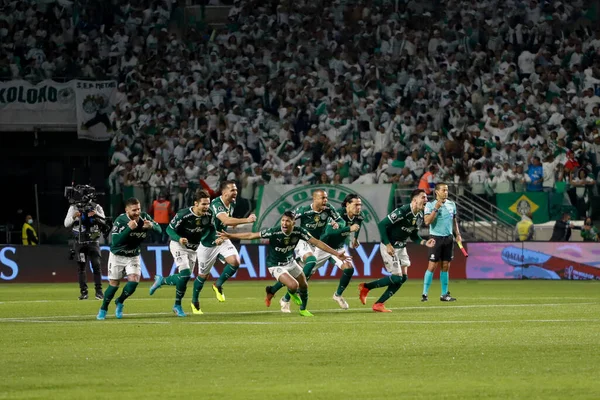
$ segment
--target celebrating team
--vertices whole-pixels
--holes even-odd
[[[355,271],[351,259],[345,252],[345,245],[355,248],[359,246],[358,238],[364,217],[361,211],[362,201],[358,195],[350,194],[344,200],[340,209],[336,210],[329,204],[327,194],[322,188],[313,192],[312,203],[284,213],[278,225],[258,232],[229,233],[227,227],[256,222],[255,214],[243,219],[232,217],[238,192],[234,181],[226,181],[221,184],[221,195],[210,202],[210,195],[204,190],[197,191],[193,206],[179,211],[168,225],[166,232],[171,240],[169,247],[179,272],[167,277],[156,276],[150,290],[150,295],[164,285],[175,286],[175,303],[172,311],[181,318],[186,316],[181,304],[194,268],[198,263],[198,272],[194,281],[191,308],[193,314],[202,314],[198,296],[217,258],[224,262],[225,267],[213,287],[217,300],[224,302],[223,284],[235,274],[240,264],[239,255],[231,240],[269,239],[267,268],[277,282],[266,288],[265,304],[269,307],[277,291],[285,285],[287,292],[279,301],[282,312],[290,313],[290,299],[299,306],[300,315],[309,317],[314,315],[307,310],[308,296],[308,281],[314,272],[329,260],[342,270],[342,276],[332,298],[343,309],[350,308],[343,295]],[[428,292],[435,269],[441,265],[442,301],[455,301],[448,290],[448,272],[453,253],[453,240],[461,241],[455,204],[448,199],[448,186],[439,183],[435,189],[436,201],[427,202],[427,195],[420,188],[411,193],[411,202],[394,210],[378,223],[381,238],[380,253],[389,276],[359,285],[359,299],[364,305],[370,290],[382,287],[387,288],[371,309],[377,312],[392,312],[383,304],[397,292],[407,279],[410,262],[406,249],[407,240],[429,247],[429,265],[425,275],[422,301],[428,301]],[[118,288],[120,279],[127,276],[128,282],[119,298],[115,301],[117,318],[123,318],[123,302],[135,292],[140,276],[140,247],[149,230],[161,230],[148,214],[141,212],[138,199],[128,199],[124,213],[115,220],[108,264],[110,284],[96,319],[104,320],[110,303]],[[425,241],[417,233],[425,221],[430,227],[430,239]]]

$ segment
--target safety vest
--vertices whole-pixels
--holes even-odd
[[[533,225],[532,221],[528,220],[522,220],[517,223],[517,230],[520,242],[521,241],[526,241],[529,235],[529,230],[532,225]]]
[[[418,188],[424,190],[427,195],[430,195],[432,193],[432,189],[429,184],[428,179],[430,177],[434,175],[430,172],[428,171],[423,174],[423,175],[420,179],[419,183]]]
[[[168,224],[170,221],[169,208],[170,210],[170,201],[166,200],[161,202],[162,201],[155,200],[153,203],[154,215],[154,219],[156,223],[163,224]]]
[[[28,230],[30,229],[33,233],[36,239],[38,238],[35,230],[30,224],[26,223],[24,223],[22,227],[22,244],[25,245],[35,246],[37,244],[35,243],[30,243],[28,238],[27,231]]]

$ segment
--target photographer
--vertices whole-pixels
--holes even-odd
[[[87,272],[86,269],[88,262],[91,262],[94,279],[95,289],[95,298],[99,300],[103,299],[100,264],[101,258],[99,244],[99,239],[102,233],[106,231],[107,224],[103,208],[99,205],[93,202],[95,194],[92,188],[87,187],[83,189],[76,187],[68,198],[71,203],[64,222],[65,228],[72,228],[75,242],[75,247],[71,251],[71,255],[76,257],[78,265],[78,277],[80,289],[80,293],[79,300],[83,300],[88,299]]]

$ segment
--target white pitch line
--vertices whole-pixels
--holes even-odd
[[[479,305],[458,305],[426,306],[428,305],[418,306],[389,308],[392,310],[420,310],[443,309],[471,309],[475,308],[526,307],[546,307],[569,306],[600,305],[600,303],[588,302],[583,303],[556,303],[522,304],[501,304]],[[11,317],[5,318],[0,318],[0,322],[11,322],[15,320],[50,320],[60,318],[74,319],[79,318],[88,318],[96,316],[95,315],[74,315],[52,316]],[[211,316],[228,315],[252,315],[275,314],[280,314],[279,310],[263,310],[265,311],[212,312],[207,314]],[[335,309],[314,309],[312,311],[330,313],[372,313],[371,308],[357,308],[349,310],[342,310],[337,308]],[[170,312],[160,312],[158,313],[138,313],[124,314],[127,316],[147,316],[174,315]]]
[[[384,321],[380,320],[370,321],[370,323],[380,324],[417,325],[428,324],[426,325],[463,324],[493,324],[536,323],[564,323],[591,322],[595,323],[600,322],[600,319],[541,319],[537,320],[533,319],[527,320],[461,320],[439,321],[405,320],[396,320]],[[200,325],[297,325],[308,324],[308,322],[290,321],[190,321],[183,324]],[[69,320],[35,320],[15,319],[9,322],[22,323],[81,324],[101,324],[106,321],[99,322],[95,320],[67,321]],[[108,322],[113,321],[118,324],[172,324],[168,321],[149,321],[123,320],[109,319]],[[330,324],[355,324],[356,320],[350,321],[337,321],[318,319],[312,320]]]

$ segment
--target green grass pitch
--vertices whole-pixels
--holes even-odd
[[[100,304],[98,300],[77,301],[78,284],[34,285],[3,284],[0,288],[0,399],[192,399],[484,399],[600,399],[600,339],[600,282],[495,281],[452,281],[449,285],[457,303],[439,302],[439,281],[433,281],[429,303],[420,303],[421,281],[413,277],[387,304],[394,312],[378,315],[358,302],[357,280],[344,293],[351,309],[343,312],[331,298],[337,282],[311,282],[309,308],[316,317],[303,319],[292,304],[292,314],[280,314],[277,297],[269,310],[263,305],[264,282],[232,282],[225,284],[226,303],[217,303],[208,281],[201,298],[204,315],[178,318],[171,312],[174,287],[162,287],[152,298],[148,294],[149,282],[142,283],[133,297],[125,303],[125,318],[116,321],[112,303],[106,321],[94,320]],[[369,307],[383,289],[370,292]],[[188,313],[191,284],[183,304]]]

